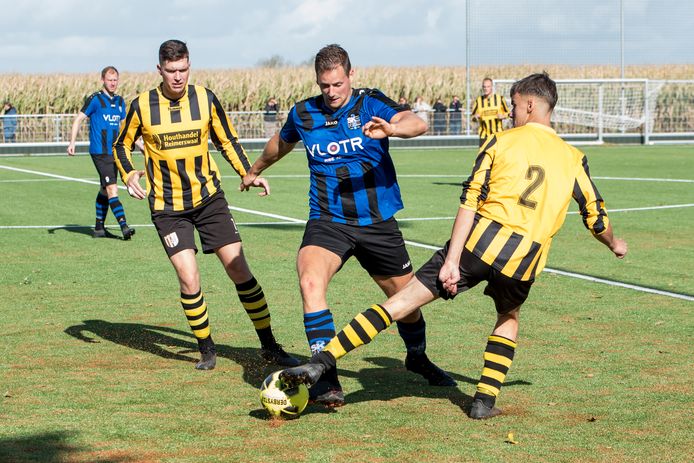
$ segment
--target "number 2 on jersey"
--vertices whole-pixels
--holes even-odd
[[[540,166],[536,165],[532,165],[528,167],[525,178],[532,181],[531,182],[528,187],[521,194],[518,200],[518,204],[520,205],[534,210],[537,205],[537,201],[530,199],[530,195],[543,183],[545,176],[544,169]]]

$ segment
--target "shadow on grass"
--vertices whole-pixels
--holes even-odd
[[[435,181],[437,182],[432,182],[433,185],[452,186],[462,187],[463,186],[463,182],[462,181],[458,182],[441,182]]]
[[[387,357],[370,357],[363,359],[374,364],[376,368],[365,368],[355,373],[350,371],[339,369],[339,375],[357,379],[364,389],[346,395],[346,403],[354,403],[377,400],[384,401],[405,397],[446,398],[467,413],[471,407],[472,396],[460,391],[460,383],[466,383],[472,386],[467,388],[472,393],[479,380],[479,376],[474,378],[450,372],[448,373],[459,383],[459,387],[444,387],[430,386],[426,380],[417,374],[407,371],[402,361]],[[516,386],[531,385],[531,383],[523,380],[515,380],[504,383],[504,388]]]
[[[347,404],[371,401],[385,401],[405,397],[446,398],[465,412],[469,411],[472,396],[462,392],[456,387],[442,387],[430,386],[422,377],[406,370],[402,361],[387,357],[369,357],[364,359],[374,364],[375,368],[364,368],[357,372],[339,368],[340,376],[358,379],[364,389],[346,395]],[[100,341],[84,333],[91,333],[102,339],[168,359],[194,363],[198,358],[197,342],[191,333],[166,327],[131,323],[114,323],[102,320],[84,320],[82,325],[74,325],[64,330],[66,334],[86,343],[99,343]],[[258,387],[268,374],[280,367],[266,363],[260,356],[260,348],[238,348],[217,344],[217,355],[235,362],[243,368],[243,379],[247,384]],[[459,383],[467,383],[471,393],[479,379],[449,372]],[[335,411],[318,405],[312,405],[307,409],[307,413],[331,413]],[[504,383],[504,388],[532,384],[523,380],[515,380]],[[252,411],[251,416],[257,418],[267,418],[267,414],[261,409]]]
[[[198,347],[197,342],[191,333],[166,327],[131,323],[115,323],[102,320],[84,320],[82,325],[74,325],[64,329],[65,333],[77,339],[87,343],[99,343],[100,341],[84,334],[91,333],[102,339],[134,349],[156,355],[163,358],[193,363],[199,359]],[[280,368],[276,365],[268,363],[260,357],[260,348],[240,348],[217,344],[217,356],[231,360],[243,368],[243,381],[257,388],[269,373]]]
[[[58,231],[67,231],[67,232],[85,235],[91,238],[93,237],[94,230],[93,227],[89,227],[81,225],[71,224],[66,225],[47,229],[48,234],[54,234]],[[103,238],[110,239],[122,240],[122,237],[111,233],[107,227],[106,229],[106,236]]]
[[[4,462],[25,463],[35,462],[48,463],[56,463],[68,461],[73,461],[78,457],[82,457],[90,451],[69,443],[75,435],[75,432],[58,431],[17,437],[0,439],[0,461]],[[130,458],[120,456],[118,457],[96,458],[88,460],[96,463],[122,463],[136,461]]]

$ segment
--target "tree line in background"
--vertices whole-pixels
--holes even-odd
[[[246,69],[206,70],[193,68],[190,82],[208,87],[216,93],[227,111],[261,111],[270,97],[276,98],[281,110],[287,110],[297,101],[318,93],[313,67],[308,63],[292,67],[280,57],[272,57],[258,63],[259,67]],[[20,114],[50,114],[75,113],[80,109],[86,96],[100,89],[99,69],[92,74],[5,74],[0,76],[0,99],[12,101]],[[376,67],[356,68],[352,86],[378,88],[395,101],[404,96],[411,104],[418,95],[430,103],[440,99],[447,103],[455,95],[465,102],[466,78],[465,67]],[[618,66],[509,65],[505,66],[479,66],[470,69],[472,98],[477,97],[482,79],[488,76],[494,79],[517,79],[534,72],[545,70],[555,79],[586,79],[619,78],[620,71]],[[694,74],[694,65],[626,66],[625,73],[626,78],[671,79],[691,79]],[[156,72],[121,72],[119,92],[128,102],[139,93],[158,85],[160,78]],[[694,101],[693,95],[671,95],[672,102],[683,99]]]

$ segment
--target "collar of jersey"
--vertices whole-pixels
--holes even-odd
[[[546,126],[546,125],[535,122],[529,122],[525,125],[536,127],[554,134],[556,134],[556,132],[553,128]]]
[[[343,113],[351,109],[361,95],[359,89],[353,89],[349,100],[346,104],[334,111],[332,111],[326,104],[321,94],[319,97],[318,107],[321,112],[328,115],[334,119],[339,119]]]
[[[109,99],[109,101],[110,101],[116,98],[117,96],[118,95],[114,93],[111,97],[105,89],[102,89],[101,92],[105,97]]]
[[[157,92],[163,97],[169,101],[177,102],[178,101],[182,100],[187,94],[188,89],[190,85],[191,84],[187,84],[185,87],[184,93],[179,98],[175,99],[168,98],[163,92],[163,83],[157,87]]]

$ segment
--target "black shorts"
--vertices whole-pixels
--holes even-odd
[[[212,253],[217,249],[228,244],[240,242],[241,238],[223,192],[219,191],[205,202],[191,210],[178,212],[159,211],[152,214],[152,221],[156,228],[163,246],[169,257],[185,249],[193,249],[197,254],[198,250],[195,243],[194,230],[197,229],[204,253]]]
[[[394,217],[380,223],[364,226],[356,226],[314,219],[308,221],[300,248],[311,245],[321,247],[334,253],[340,257],[343,265],[352,255],[356,258],[364,269],[372,276],[402,276],[412,272],[412,265],[406,249],[404,240]]]
[[[92,154],[90,155],[98,173],[101,187],[118,183],[117,182],[117,168],[113,156],[106,154]]]
[[[483,261],[465,248],[460,259],[459,269],[461,278],[457,285],[458,294],[472,288],[482,281],[487,281],[488,285],[483,292],[494,300],[498,314],[504,314],[523,304],[527,298],[534,280],[523,281],[510,278]],[[444,299],[451,299],[455,297],[446,291],[438,278],[440,270],[448,252],[449,242],[447,242],[443,249],[437,251],[415,274],[418,280],[433,293]]]

